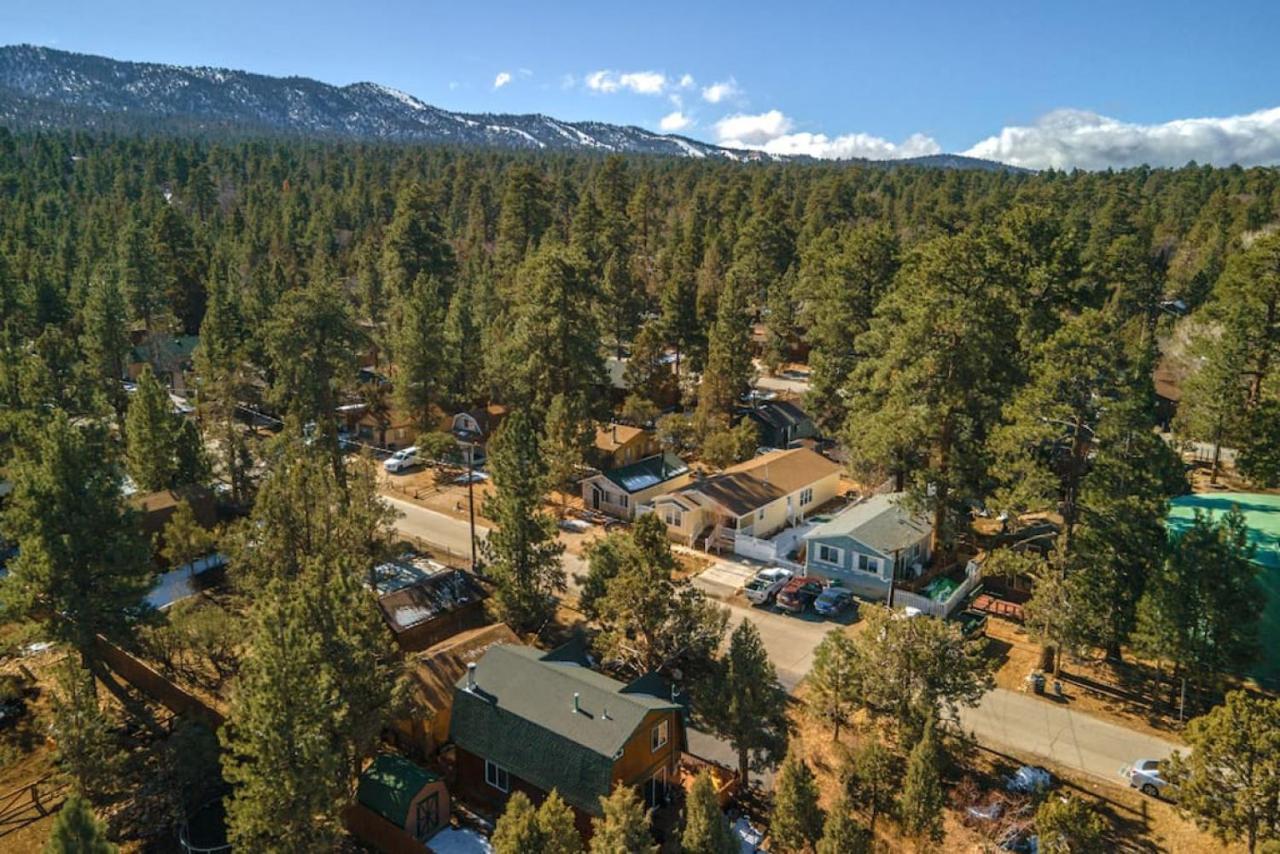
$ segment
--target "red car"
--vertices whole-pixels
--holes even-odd
[[[822,592],[824,588],[822,581],[817,578],[804,576],[800,576],[790,580],[778,593],[776,599],[778,606],[785,611],[796,614],[804,612]]]

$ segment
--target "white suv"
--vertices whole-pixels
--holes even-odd
[[[418,451],[417,446],[411,446],[393,453],[383,464],[386,471],[390,473],[399,473],[420,463],[417,455]]]
[[[765,605],[774,598],[782,587],[793,577],[793,573],[789,570],[777,567],[772,567],[760,571],[743,588],[744,596],[752,603],[758,605]]]

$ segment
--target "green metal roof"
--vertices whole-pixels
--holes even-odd
[[[514,775],[546,791],[556,789],[566,801],[589,813],[600,814],[598,798],[609,794],[614,760],[650,711],[682,709],[679,704],[647,691],[658,690],[658,681],[628,686],[574,662],[575,654],[546,653],[527,647],[498,645],[490,648],[477,664],[475,689],[469,689],[466,674],[457,681],[451,718],[450,738],[458,747],[497,763]]]
[[[439,776],[398,755],[381,753],[361,775],[358,784],[357,800],[361,804],[399,827],[404,827],[412,801],[425,786],[439,780]]]

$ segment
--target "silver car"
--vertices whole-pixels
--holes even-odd
[[[1149,759],[1142,759],[1121,769],[1121,776],[1128,780],[1130,787],[1139,789],[1143,793],[1152,797],[1164,797],[1169,784],[1162,774],[1159,760]]]

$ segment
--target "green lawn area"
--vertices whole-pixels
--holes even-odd
[[[1262,567],[1258,580],[1266,595],[1266,605],[1261,619],[1260,636],[1262,651],[1261,661],[1250,674],[1269,687],[1280,687],[1280,495],[1223,492],[1182,496],[1172,502],[1169,523],[1171,530],[1178,531],[1190,525],[1196,509],[1220,517],[1237,505],[1244,514],[1249,530],[1250,541],[1255,547],[1255,561]]]

